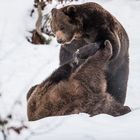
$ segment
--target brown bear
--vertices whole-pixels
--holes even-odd
[[[74,73],[77,68],[90,56],[94,55],[99,48],[100,48],[102,44],[101,42],[97,42],[95,43],[91,43],[82,47],[79,49],[74,53],[72,58],[68,60],[65,64],[62,65],[57,69],[44,81],[45,83],[45,87],[46,89],[53,84],[56,84],[63,80],[63,81],[69,79],[69,77],[70,77],[72,73]],[[38,85],[34,85],[36,86],[33,86],[30,90],[27,95],[27,101],[28,99],[31,95],[33,91],[36,87]]]
[[[112,95],[116,100],[122,104],[124,104],[125,99],[126,95],[127,85],[129,70],[129,55],[128,51],[129,45],[129,40],[127,34],[125,30],[118,20],[111,14],[101,6],[97,3],[89,2],[90,3],[86,3],[79,5],[71,5],[64,7],[60,9],[55,9],[57,8],[52,9],[52,14],[51,27],[56,37],[58,42],[62,44],[60,52],[60,65],[64,64],[65,63],[73,57],[73,53],[78,49],[85,45],[90,43],[108,40],[110,41],[113,47],[113,53],[109,64],[108,65],[108,69],[106,73],[107,81],[107,89],[108,93]],[[61,79],[65,80],[65,76]]]
[[[34,121],[45,117],[51,116],[66,115],[78,113],[82,112],[90,114],[92,116],[102,113],[106,113],[113,116],[117,116],[125,114],[129,112],[130,112],[130,108],[119,103],[109,94],[106,91],[106,78],[105,73],[107,70],[109,61],[112,56],[112,46],[110,42],[109,41],[105,41],[104,46],[104,48],[100,49],[93,55],[89,57],[75,70],[75,72],[71,74],[67,80],[63,81],[63,80],[56,84],[50,84],[50,86],[46,88],[46,84],[47,86],[49,81],[46,80],[40,84],[32,88],[31,89],[28,94],[28,103],[27,110],[28,118],[30,121]],[[73,67],[71,62],[64,65],[69,65],[69,67]]]

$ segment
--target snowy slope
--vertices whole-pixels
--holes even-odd
[[[32,8],[33,0],[0,0],[0,92],[2,95],[0,98],[0,116],[4,117],[10,112],[15,115],[13,117],[15,121],[10,123],[18,124],[18,120],[19,121],[23,120],[29,126],[30,130],[23,131],[22,135],[18,135],[14,133],[9,133],[9,140],[13,140],[20,139],[18,140],[26,139],[37,140],[41,139],[56,140],[95,140],[126,140],[140,140],[140,134],[139,132],[140,128],[140,92],[139,94],[140,88],[139,84],[140,80],[140,63],[140,54],[139,56],[140,48],[140,31],[139,27],[140,23],[140,1],[136,0],[100,0],[96,1],[104,7],[114,15],[123,25],[128,33],[130,40],[130,72],[126,104],[132,107],[133,111],[126,115],[119,117],[115,118],[111,116],[103,114],[94,117],[90,117],[86,114],[73,115],[61,117],[52,117],[43,119],[39,121],[33,122],[28,122],[26,115],[26,94],[31,86],[41,82],[43,80],[56,68],[58,67],[59,46],[55,40],[48,46],[46,45],[33,45],[27,42],[25,38],[30,30],[34,27],[34,18],[30,18],[29,15],[31,8]],[[0,132],[0,140],[4,139],[3,138]],[[87,2],[86,0],[80,2]],[[17,101],[15,104],[15,100]]]

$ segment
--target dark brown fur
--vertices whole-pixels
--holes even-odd
[[[122,26],[117,19],[106,10],[98,4],[91,2],[79,5],[71,5],[64,7],[60,9],[53,9],[52,12],[52,20],[51,25],[52,29],[56,36],[59,43],[63,44],[61,48],[60,55],[60,64],[64,63],[73,56],[73,52],[74,53],[76,48],[79,48],[86,44],[98,41],[102,41],[109,40],[111,43],[113,47],[113,52],[110,63],[108,65],[108,70],[106,75],[107,81],[107,90],[116,100],[122,104],[124,104],[126,93],[128,77],[129,69],[129,53],[128,55],[129,40],[126,32]],[[72,44],[67,44],[70,43]]]
[[[79,67],[76,70],[69,78],[68,80],[64,81],[60,81],[60,82],[56,84],[51,84],[46,90],[45,85],[46,85],[48,81],[43,82],[35,87],[31,88],[29,92],[30,98],[29,96],[27,110],[28,115],[28,119],[31,121],[37,120],[46,117],[51,116],[66,115],[78,113],[82,112],[89,113],[91,116],[96,115],[102,113],[106,113],[115,116],[123,115],[124,114],[130,112],[130,108],[126,106],[123,106],[119,103],[114,100],[106,91],[106,81],[105,72],[107,71],[109,59],[111,58],[112,54],[112,47],[109,41],[107,41],[106,40],[104,49],[100,50],[94,55],[90,57]]]

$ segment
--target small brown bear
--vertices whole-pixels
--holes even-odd
[[[110,59],[111,59],[112,53],[112,46],[110,42],[105,40],[103,48],[98,50],[95,54],[91,56],[87,59],[76,69],[74,73],[71,74],[68,80],[63,81],[63,80],[56,84],[50,84],[50,86],[46,88],[46,84],[47,86],[49,81],[46,80],[40,84],[32,88],[31,89],[28,94],[28,104],[27,108],[28,118],[30,121],[34,121],[45,117],[52,116],[66,115],[78,113],[82,112],[90,114],[92,116],[102,113],[105,113],[113,116],[117,116],[125,114],[129,112],[130,112],[130,108],[126,106],[124,106],[117,102],[116,101],[111,95],[106,92],[106,78],[105,74],[108,68],[108,64]],[[70,65],[70,67],[72,67],[70,62],[64,65]]]
[[[90,3],[86,3],[79,5],[71,5],[64,7],[60,9],[56,9],[56,8],[52,10],[52,17],[51,26],[52,30],[56,36],[58,42],[62,44],[63,44],[60,51],[60,64],[64,64],[65,63],[73,57],[73,53],[78,49],[86,44],[102,41],[109,40],[111,43],[113,47],[113,51],[111,59],[109,64],[108,65],[108,69],[106,74],[107,82],[107,89],[108,93],[112,95],[116,100],[122,104],[124,104],[125,99],[126,95],[127,85],[129,70],[129,55],[128,51],[129,45],[129,40],[126,31],[117,19],[101,6],[97,3],[89,2]],[[68,76],[64,76],[61,80],[66,78]]]

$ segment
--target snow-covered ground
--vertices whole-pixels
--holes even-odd
[[[60,46],[59,46],[54,39],[50,45],[33,45],[26,41],[26,36],[28,35],[28,31],[32,30],[34,27],[34,18],[36,17],[30,18],[29,15],[33,4],[33,0],[0,0],[0,96],[0,116],[3,118],[8,114],[12,112],[13,116],[13,121],[11,121],[11,124],[18,125],[19,121],[23,120],[26,125],[30,128],[24,131],[23,131],[21,135],[17,135],[16,133],[9,133],[8,138],[10,140],[31,140],[38,140],[42,139],[55,140],[103,140],[140,140],[140,100],[140,88],[139,84],[140,80],[140,57],[139,53],[140,49],[140,0],[96,0],[96,2],[100,4],[113,14],[123,25],[128,33],[130,40],[130,72],[127,95],[126,104],[130,106],[133,111],[126,115],[119,117],[115,118],[111,116],[103,114],[94,117],[90,117],[86,114],[73,115],[60,117],[51,117],[47,118],[34,122],[28,122],[26,115],[26,94],[31,86],[41,82],[43,80],[56,68],[57,68],[59,63],[58,60]],[[0,140],[4,139],[3,138],[1,132],[0,134]],[[81,0],[81,2],[88,2],[85,0]]]

